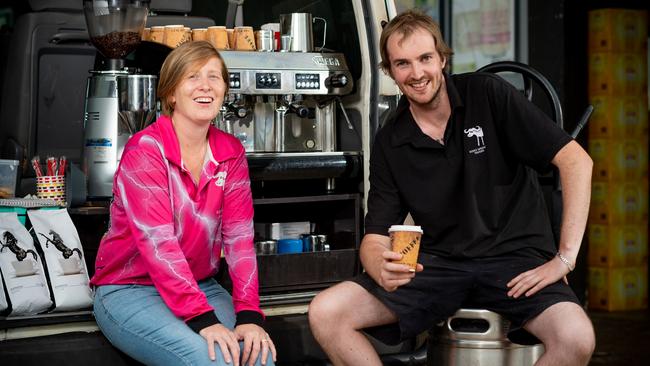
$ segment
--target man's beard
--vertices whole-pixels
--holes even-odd
[[[424,106],[428,106],[431,104],[432,107],[435,107],[439,102],[440,93],[442,88],[442,82],[441,82],[439,83],[438,83],[437,87],[433,94],[431,98],[425,102],[422,103],[413,101],[415,100],[409,100],[412,105],[413,103]],[[432,82],[434,81],[430,80],[428,81]]]

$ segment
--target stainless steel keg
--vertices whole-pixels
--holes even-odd
[[[429,365],[462,366],[466,365],[481,366],[532,366],[543,353],[544,349],[543,344],[529,345],[521,345],[510,342],[507,338],[510,323],[499,315],[491,311],[480,309],[460,309],[441,326],[437,328],[429,341],[427,363]]]

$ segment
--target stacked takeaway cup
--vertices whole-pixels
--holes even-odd
[[[163,44],[164,44],[171,48],[175,48],[186,42],[192,41],[191,33],[191,29],[182,25],[168,25],[164,27],[163,40]]]
[[[164,40],[164,35],[165,27],[163,26],[152,26],[150,29],[148,41],[163,44]]]
[[[234,27],[233,38],[234,42],[233,49],[241,51],[252,51],[256,50],[255,36],[254,35],[253,28],[248,26]]]
[[[244,51],[253,51],[268,52],[281,51],[281,39],[279,29],[279,23],[270,23],[262,26],[259,31],[254,31],[252,26],[238,26],[233,29],[228,29],[224,26],[212,26],[205,28],[199,28],[191,29],[182,25],[153,26],[149,28],[144,28],[141,40],[163,44],[171,48],[175,48],[186,42],[193,41],[208,41],[216,48],[221,51],[227,50]],[[288,51],[288,43],[286,46]]]
[[[227,30],[225,26],[211,26],[207,28],[206,36],[206,40],[212,44],[216,49],[221,50],[229,50],[231,49]]]
[[[207,33],[208,29],[206,28],[196,28],[192,30],[191,34],[193,42],[194,41],[199,41],[203,40],[203,41],[207,40]]]

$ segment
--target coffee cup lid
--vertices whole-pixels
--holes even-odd
[[[423,233],[421,226],[409,225],[393,225],[389,228],[388,232],[402,231],[407,231]]]

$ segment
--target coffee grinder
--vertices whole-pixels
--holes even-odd
[[[101,54],[95,63],[95,70],[91,70],[87,84],[84,115],[84,141],[83,168],[87,181],[87,199],[92,200],[109,199],[112,195],[113,178],[127,140],[136,132],[150,124],[156,118],[156,95],[157,75],[141,75],[136,68],[125,66],[125,57],[139,47],[149,8],[150,0],[84,0],[83,5],[86,22],[91,42]]]

